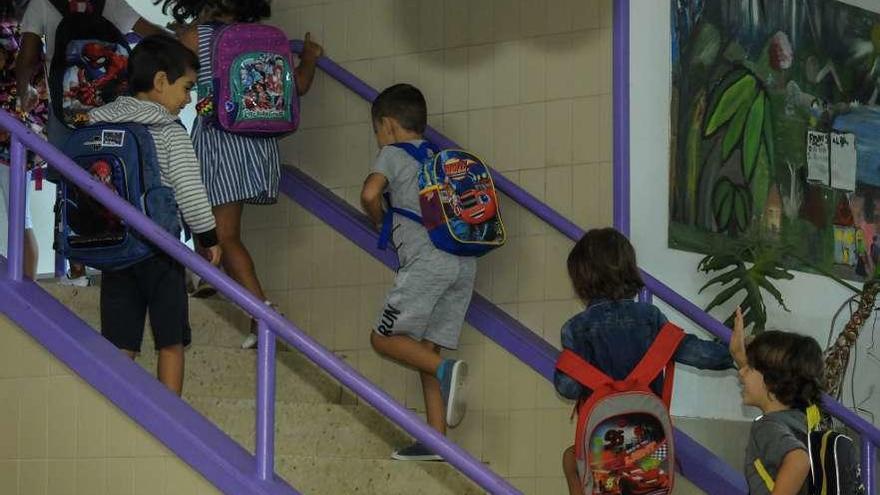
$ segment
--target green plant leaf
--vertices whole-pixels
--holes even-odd
[[[738,282],[724,289],[716,295],[706,308],[705,311],[708,312],[713,308],[724,303],[725,302],[738,292],[744,289],[746,284],[743,280],[739,280]]]
[[[763,139],[766,150],[769,166],[771,170],[775,170],[775,149],[774,132],[772,122],[772,111],[769,97],[765,96],[764,120],[763,127]]]
[[[724,285],[731,281],[735,280],[736,278],[741,276],[739,268],[734,268],[734,269],[715,277],[709,281],[699,289],[698,293],[702,293],[704,289],[705,289],[712,285],[719,283]]]
[[[774,296],[777,301],[786,311],[790,311],[785,304],[783,298],[782,293],[771,283],[765,278],[760,278],[756,280],[756,281],[759,286]]]
[[[722,269],[731,265],[740,265],[740,259],[734,255],[730,254],[724,254],[720,255],[712,254],[713,255],[708,255],[701,260],[698,266],[699,269],[704,272],[715,271]]]
[[[722,142],[722,161],[726,161],[730,156],[740,142],[745,126],[746,119],[749,114],[749,110],[750,106],[742,104],[728,126]]]
[[[750,73],[746,73],[723,91],[722,95],[711,112],[703,135],[707,137],[715,133],[718,129],[734,117],[740,106],[752,101],[756,90],[757,82],[756,78]]]
[[[742,173],[750,182],[754,171],[757,160],[761,142],[762,130],[764,123],[764,106],[766,98],[763,91],[754,100],[749,111],[744,130],[742,152]]]

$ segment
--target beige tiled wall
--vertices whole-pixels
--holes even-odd
[[[140,495],[217,494],[216,490],[102,396],[81,380],[5,317],[0,316],[0,495]]]
[[[430,123],[584,228],[611,224],[610,106],[611,102],[611,0],[276,0],[273,21],[295,38],[308,31],[325,46],[326,54],[375,87],[382,88],[398,81],[419,85],[427,97]],[[265,288],[295,322],[410,407],[423,409],[417,375],[377,356],[369,346],[368,334],[393,274],[330,229],[285,199],[276,206],[247,208],[244,229]],[[458,354],[470,362],[473,379],[468,416],[452,437],[528,493],[562,493],[561,450],[571,442],[570,404],[557,398],[551,385],[468,326],[464,332]],[[477,290],[558,346],[560,325],[580,308],[570,289],[563,263],[572,243],[509,201],[503,202],[503,216],[511,235],[508,245],[480,260]],[[282,142],[283,161],[298,166],[354,204],[377,149],[371,133],[368,104],[321,73],[303,103],[302,129]]]

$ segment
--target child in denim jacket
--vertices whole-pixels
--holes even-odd
[[[644,285],[637,266],[634,249],[625,236],[612,228],[589,230],[570,252],[567,262],[569,274],[576,292],[586,305],[585,310],[568,320],[562,328],[562,345],[595,366],[615,380],[625,379],[642,358],[667,320],[661,311],[652,304],[634,301],[634,297]],[[693,335],[687,335],[682,341],[674,357],[676,362],[702,369],[722,370],[732,368],[734,364],[726,346],[717,342],[701,340]],[[557,370],[554,377],[555,389],[564,397],[576,400],[584,400],[591,392],[569,376]],[[563,469],[572,495],[581,495],[581,489],[573,445],[563,453]],[[652,390],[659,395],[662,389],[662,378],[658,378],[652,385]]]

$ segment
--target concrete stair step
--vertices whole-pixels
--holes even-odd
[[[296,404],[276,401],[276,455],[284,455],[387,460],[393,450],[409,443],[411,438],[368,406],[324,404]],[[255,400],[202,397],[186,397],[187,401],[247,449],[253,451],[255,428]]]
[[[276,458],[276,472],[303,493],[314,495],[364,494],[369,495],[471,495],[486,493],[444,462],[408,462],[372,459],[352,459],[332,457],[313,457],[284,455]]]
[[[193,397],[204,396],[237,399],[254,399],[256,392],[256,351],[204,345],[194,345],[187,349],[184,388],[187,395]],[[276,397],[280,400],[296,403],[327,403],[340,404],[346,401],[350,403],[354,402],[349,393],[344,391],[342,386],[301,355],[294,352],[278,352],[276,360]],[[153,350],[145,353],[137,359],[138,363],[151,373],[155,373],[157,356]]]

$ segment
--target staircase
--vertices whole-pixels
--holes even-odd
[[[392,450],[412,440],[368,405],[359,404],[357,398],[301,355],[279,346],[276,395],[276,471],[303,494],[421,494],[430,495],[453,494],[459,495],[483,493],[479,488],[446,463],[393,462],[389,457]],[[248,450],[253,452],[255,427],[256,351],[240,350],[239,345],[248,327],[248,319],[242,311],[220,298],[189,300],[193,342],[187,351],[184,400]],[[100,328],[99,287],[74,288],[48,283],[42,287],[94,328]],[[151,332],[147,329],[138,363],[151,374],[155,373],[156,359]]]

